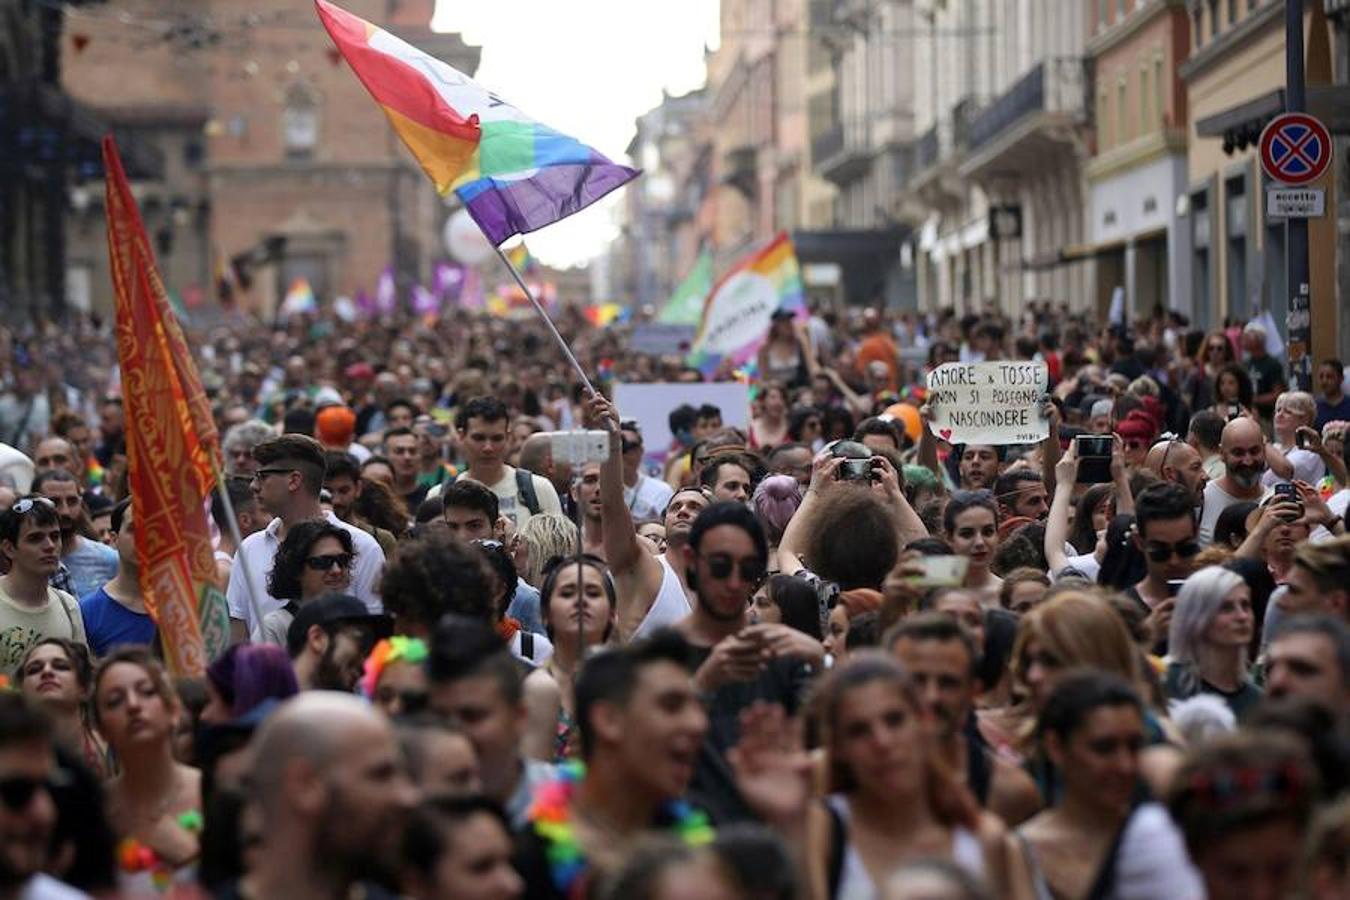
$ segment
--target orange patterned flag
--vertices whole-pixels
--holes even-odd
[[[147,608],[157,624],[166,662],[175,675],[201,675],[212,654],[228,640],[228,616],[217,576],[205,505],[220,467],[219,438],[198,373],[156,267],[154,256],[113,139],[106,136],[103,142],[110,265],[116,298],[116,338],[127,427],[127,454],[140,582]]]

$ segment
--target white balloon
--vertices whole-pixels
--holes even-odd
[[[466,210],[460,208],[447,219],[443,234],[443,239],[447,252],[457,261],[468,266],[475,266],[485,261],[493,255],[493,247]]]

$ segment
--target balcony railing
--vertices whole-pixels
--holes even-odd
[[[813,164],[818,165],[842,152],[844,145],[844,128],[842,123],[835,123],[832,127],[814,137],[811,144]]]
[[[812,147],[814,168],[824,177],[837,183],[845,183],[858,177],[866,171],[875,150],[871,143],[870,121],[859,118],[839,122],[813,140]]]
[[[1077,118],[1086,116],[1087,76],[1084,60],[1074,57],[1048,59],[1039,63],[1008,90],[974,116],[970,123],[967,136],[970,149],[975,150],[987,144],[1028,115],[1040,112],[1068,113]]]
[[[915,160],[915,172],[922,171],[936,164],[939,157],[940,146],[938,128],[936,124],[918,138],[916,143]]]

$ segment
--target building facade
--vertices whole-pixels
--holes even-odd
[[[1191,318],[1196,315],[1189,281],[1190,243],[1175,201],[1187,191],[1186,93],[1176,71],[1190,51],[1189,16],[1183,0],[1089,0],[1087,7],[1090,36],[1087,47],[1094,77],[1094,153],[1084,169],[1089,191],[1089,240],[1095,259],[1096,282],[1094,298],[1098,309],[1107,309],[1116,290],[1123,294],[1122,312],[1131,320],[1159,308],[1180,310]]]
[[[148,226],[159,238],[160,259],[168,285],[188,303],[214,304],[219,276],[229,270],[244,280],[237,293],[246,308],[270,313],[293,281],[303,276],[321,300],[373,289],[380,272],[391,266],[403,287],[427,276],[439,249],[444,206],[306,5],[264,9],[246,0],[199,0],[189,4],[145,2],[116,11],[99,10],[71,20],[85,38],[84,50],[64,70],[66,89],[119,125],[154,142],[170,161],[161,179],[137,185]],[[478,51],[455,36],[430,31],[434,0],[351,0],[346,7],[470,75],[477,69]],[[98,247],[100,208],[94,200],[72,230],[72,265],[90,285],[90,305],[105,308],[110,300],[105,254]]]

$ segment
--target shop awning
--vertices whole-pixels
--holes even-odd
[[[1197,133],[1199,137],[1221,138],[1230,133],[1245,129],[1257,133],[1275,116],[1285,111],[1285,90],[1280,88],[1197,121]],[[1307,111],[1322,121],[1333,135],[1350,135],[1350,85],[1307,86]]]

